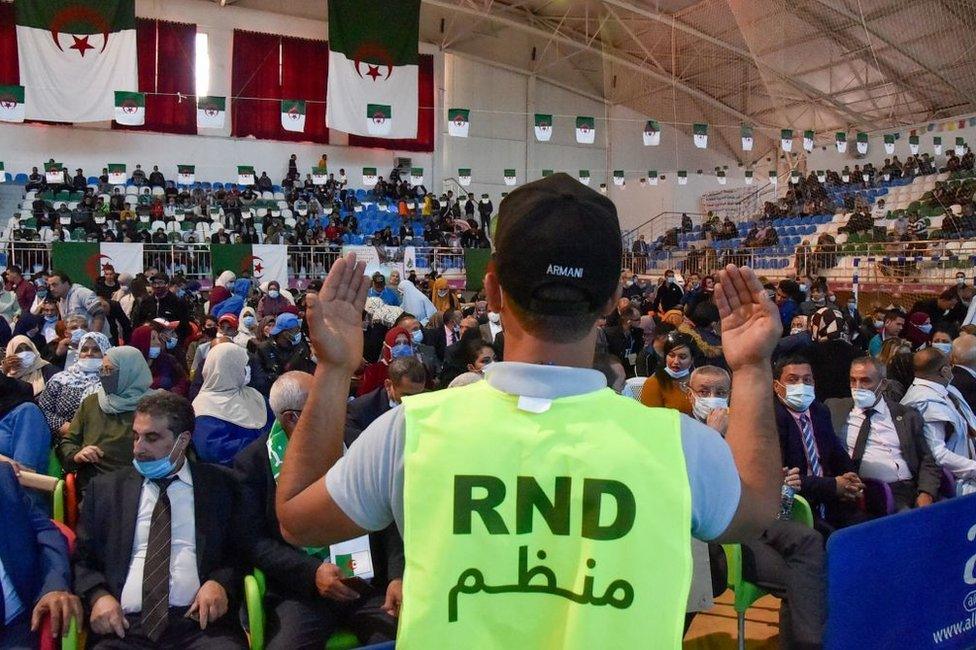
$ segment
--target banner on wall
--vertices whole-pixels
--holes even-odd
[[[113,185],[123,185],[127,182],[126,166],[125,164],[113,163],[109,163],[107,166],[109,183]]]
[[[255,185],[255,174],[253,166],[242,166],[237,166],[238,174],[238,184],[243,185]]]
[[[448,111],[448,127],[449,135],[453,137],[458,137],[467,138],[469,129],[469,109],[463,108],[450,108]]]
[[[225,124],[226,108],[226,97],[218,96],[205,96],[197,98],[197,103],[196,116],[198,128],[206,128],[223,129]]]
[[[45,177],[47,183],[52,184],[62,184],[64,180],[63,164],[51,161],[50,162],[44,163]]]
[[[734,220],[744,219],[756,213],[759,209],[757,193],[749,187],[723,189],[704,193],[700,199],[700,209],[702,213],[713,212],[721,217],[728,216]]]
[[[179,164],[178,167],[178,184],[185,185],[189,185],[195,183],[195,165]]]
[[[25,118],[24,95],[24,87],[17,85],[0,86],[0,121],[11,122],[23,122]]]
[[[253,244],[215,244],[210,246],[213,274],[215,278],[228,269],[239,277],[249,276],[259,283],[277,281],[282,286],[288,286],[287,245]]]
[[[105,266],[111,265],[117,273],[128,273],[134,276],[144,271],[143,243],[109,243],[83,242],[53,242],[51,249],[51,263],[52,269],[63,271],[75,282],[94,289],[95,283],[102,273]]]
[[[304,132],[305,128],[306,114],[306,104],[305,100],[281,100],[280,104],[281,120],[281,126],[285,131],[294,132]]]

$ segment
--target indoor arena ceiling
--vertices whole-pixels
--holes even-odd
[[[744,123],[769,129],[762,135],[778,138],[778,128],[813,129],[826,135],[840,129],[880,130],[976,112],[976,0],[422,0],[421,39],[447,50],[527,73],[615,105],[623,105],[689,131],[693,122],[711,123],[720,145],[737,152],[738,126]],[[314,18],[327,14],[327,0],[222,0],[226,4]]]

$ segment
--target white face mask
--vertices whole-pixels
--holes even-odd
[[[500,321],[500,314],[492,312],[488,312],[487,316],[489,321],[494,324],[498,324]]]
[[[860,408],[865,409],[874,406],[878,399],[878,395],[873,391],[865,389],[852,389],[851,392],[854,403]]]
[[[790,329],[790,334],[793,335],[804,332],[806,328],[802,327],[794,327]]]
[[[665,366],[664,370],[671,378],[676,379],[681,379],[687,377],[690,373],[690,367],[680,371],[673,371],[669,366]]]
[[[728,409],[728,402],[727,398],[717,397],[701,397],[695,396],[693,406],[693,414],[700,421],[705,422],[713,410],[720,409]]]
[[[873,323],[876,329],[880,330],[882,329],[884,324],[882,320],[874,320]]]
[[[803,412],[807,410],[815,398],[815,391],[814,386],[805,384],[790,384],[785,386],[785,395],[782,399],[785,404],[792,410],[796,412]]]
[[[91,374],[99,372],[102,366],[102,358],[89,357],[78,360],[77,364],[82,371],[83,372]]]

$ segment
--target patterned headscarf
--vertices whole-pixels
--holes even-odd
[[[814,342],[821,342],[835,340],[841,340],[849,342],[849,335],[847,329],[847,325],[843,315],[840,311],[832,307],[823,307],[818,310],[811,316],[809,325],[811,336]]]

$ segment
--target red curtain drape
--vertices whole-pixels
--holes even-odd
[[[0,3],[0,85],[19,85],[19,67],[14,4],[10,3]]]
[[[113,122],[113,129],[149,131],[184,134],[196,134],[195,85],[195,41],[197,30],[196,25],[138,18],[136,24],[139,91],[146,93],[146,120],[144,125],[136,127],[119,125]]]
[[[353,135],[349,136],[349,146],[367,147],[416,152],[434,152],[434,88],[433,55],[420,55],[420,60],[418,68],[418,85],[419,103],[417,135],[416,139],[393,139],[373,138]]]
[[[279,118],[277,139],[293,141],[308,141],[325,144],[329,142],[328,130],[325,119],[329,49],[327,42],[290,37],[281,37],[281,98],[286,99],[306,99],[306,120],[304,133],[288,132],[281,128]]]

